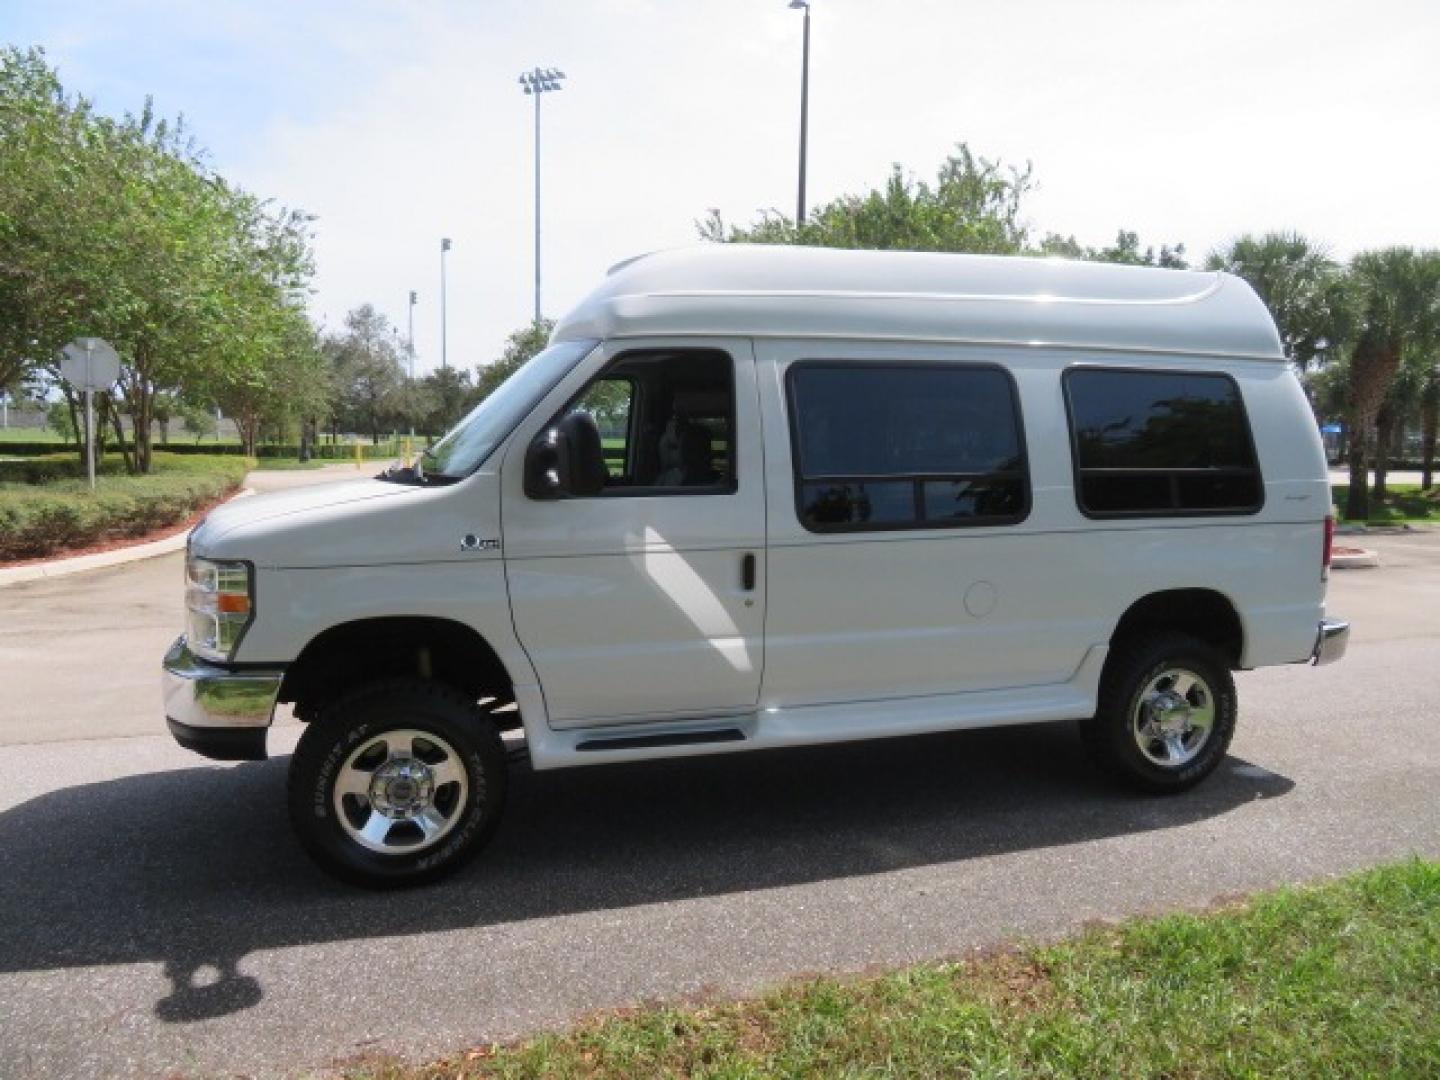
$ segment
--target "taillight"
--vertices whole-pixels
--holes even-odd
[[[1322,580],[1328,579],[1328,571],[1331,565],[1333,546],[1336,524],[1333,516],[1326,516],[1324,523],[1324,533],[1322,567]]]

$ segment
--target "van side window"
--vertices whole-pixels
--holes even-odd
[[[1229,375],[1116,369],[1075,368],[1065,373],[1064,382],[1075,464],[1077,501],[1081,511],[1092,517],[1254,513],[1263,505],[1263,486],[1248,421],[1237,384]]]
[[[576,398],[566,411],[582,410],[592,413],[601,434],[608,476],[602,496],[727,493],[736,490],[734,362],[728,354],[712,349],[634,351],[618,358]]]
[[[1029,510],[1029,487],[1017,396],[1010,375],[998,367],[984,366],[802,362],[791,366],[787,376],[799,519],[806,528],[818,532],[950,527],[1006,524],[1021,521]]]

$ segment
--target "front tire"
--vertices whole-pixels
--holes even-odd
[[[1225,756],[1234,733],[1237,716],[1236,693],[1228,664],[1218,650],[1200,639],[1177,633],[1161,633],[1151,638],[1124,640],[1114,646],[1102,677],[1096,716],[1081,722],[1082,739],[1092,760],[1106,773],[1130,787],[1150,793],[1177,793],[1194,787],[1216,769]]]
[[[348,882],[377,889],[430,882],[456,870],[483,849],[499,822],[506,790],[506,758],[496,724],[462,694],[444,684],[414,680],[399,680],[360,687],[326,705],[301,737],[289,769],[288,789],[290,817],[301,843],[325,870]]]

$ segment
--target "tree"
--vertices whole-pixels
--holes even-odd
[[[67,442],[78,442],[78,435],[72,411],[65,401],[55,401],[50,403],[47,409],[47,426]]]
[[[1244,234],[1208,256],[1207,269],[1226,271],[1242,277],[1253,287],[1275,317],[1286,357],[1302,371],[1317,363],[1345,336],[1347,315],[1345,299],[1345,281],[1340,266],[1331,259],[1322,247],[1295,232],[1271,232],[1259,236]]]
[[[373,443],[378,443],[381,429],[389,426],[402,407],[401,395],[404,379],[399,349],[387,319],[367,302],[346,315],[344,333],[327,340],[324,347],[333,371],[336,400],[336,415],[355,430],[369,432]]]
[[[1158,253],[1152,246],[1141,250],[1139,235],[1135,232],[1122,229],[1117,232],[1115,242],[1107,248],[1097,248],[1081,245],[1074,237],[1050,233],[1041,242],[1037,254],[1126,265],[1155,266],[1171,269],[1188,269],[1184,244],[1162,245]]]
[[[59,82],[40,50],[0,49],[0,385],[10,385],[31,370],[44,345],[64,340],[65,318],[76,302],[71,294],[50,292],[44,279],[40,254],[51,223],[78,202],[62,196],[60,181],[66,165],[65,147],[74,141],[73,121],[62,107],[64,96]]]
[[[1407,425],[1420,417],[1420,399],[1425,379],[1425,371],[1419,354],[1414,350],[1407,350],[1376,413],[1375,420],[1375,450],[1373,464],[1374,475],[1371,494],[1375,500],[1384,500],[1388,493],[1388,472],[1391,459]]]
[[[477,400],[483,400],[528,360],[546,347],[555,324],[553,320],[543,318],[509,334],[501,358],[479,368],[476,384]]]
[[[1426,349],[1440,337],[1440,252],[1419,252],[1405,246],[1362,252],[1351,261],[1348,276],[1354,312],[1354,338],[1348,352],[1347,419],[1350,432],[1349,459],[1350,483],[1345,514],[1351,521],[1369,518],[1369,496],[1365,454],[1366,438],[1395,377],[1406,349]]]
[[[887,249],[1013,254],[1025,248],[1030,229],[1021,216],[1022,199],[1033,187],[1031,167],[1016,168],[977,156],[962,142],[941,166],[933,184],[915,178],[896,163],[884,187],[861,195],[844,196],[815,209],[802,225],[777,210],[766,211],[749,228],[728,226],[714,208],[697,227],[702,239],[714,242],[792,244],[842,248]]]
[[[213,407],[207,402],[197,400],[190,396],[182,394],[177,399],[177,410],[186,433],[194,436],[197,444],[206,436],[216,433],[217,425]]]
[[[236,425],[246,454],[254,455],[263,432],[269,430],[284,439],[298,427],[302,435],[329,413],[333,394],[332,368],[303,309],[298,304],[267,310],[264,324],[251,326],[235,347],[247,350],[244,364],[229,364],[211,385],[214,398]]]
[[[260,354],[246,346],[243,331],[300,294],[311,273],[307,217],[292,211],[278,210],[227,183],[213,171],[182,125],[157,118],[148,100],[141,112],[114,119],[97,114],[87,100],[67,95],[40,50],[0,49],[0,379],[10,367],[32,365],[81,332],[107,338],[122,356],[119,404],[106,410],[120,437],[117,407],[132,420],[133,448],[120,443],[131,471],[148,472],[157,394],[216,381],[221,371],[260,363]]]
[[[1440,434],[1440,363],[1431,360],[1425,375],[1421,393],[1421,414],[1422,490],[1428,491],[1432,488],[1437,439]]]
[[[479,399],[469,372],[447,367],[430,372],[420,380],[415,388],[414,408],[416,415],[416,427],[428,434],[443,434]]]
[[[1073,235],[1047,234],[1037,246],[1030,243],[1031,228],[1022,215],[1024,198],[1035,188],[1030,164],[1021,169],[975,155],[963,142],[940,168],[933,186],[906,173],[899,164],[894,165],[885,186],[862,195],[844,196],[818,208],[801,226],[777,210],[767,210],[748,228],[727,225],[717,209],[696,225],[701,239],[711,242],[793,244],[828,247],[1036,255],[1184,269],[1187,265],[1184,244],[1141,249],[1138,233],[1120,229],[1112,246],[1098,249],[1080,244]]]

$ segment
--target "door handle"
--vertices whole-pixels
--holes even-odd
[[[742,580],[742,589],[747,592],[754,590],[756,583],[756,558],[754,553],[746,553],[742,558],[741,574]]]

